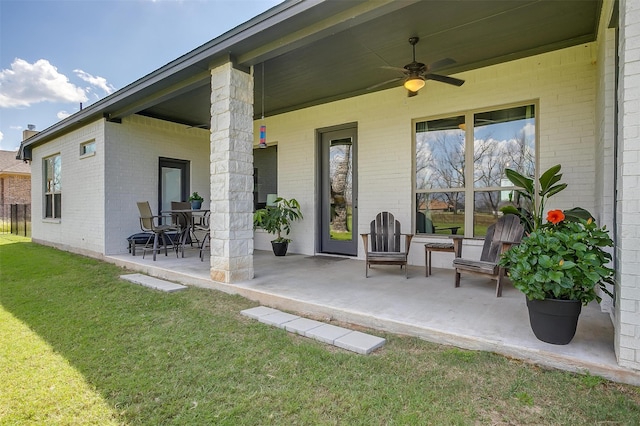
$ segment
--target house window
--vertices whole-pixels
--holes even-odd
[[[510,202],[514,188],[504,174],[504,168],[514,169],[525,175],[534,176],[536,160],[536,128],[535,105],[530,104],[496,110],[466,113],[454,116],[415,122],[415,191],[416,233],[460,234],[468,237],[485,235],[488,227],[497,221],[501,207]]]
[[[263,149],[254,149],[253,153],[254,157],[254,209],[262,208],[266,206],[267,202],[277,195],[277,145],[273,145]]]
[[[94,140],[80,144],[80,157],[86,157],[90,156],[95,155],[96,150],[96,146],[95,140]]]
[[[61,158],[59,154],[44,159],[44,214],[44,218],[61,218]]]

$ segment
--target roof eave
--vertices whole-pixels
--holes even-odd
[[[259,32],[276,25],[327,0],[287,0],[221,35],[106,97],[41,131],[37,134],[21,142],[16,158],[21,160],[28,161],[32,159],[31,151],[33,147],[47,142],[66,132],[92,121],[110,118],[109,109],[124,101],[128,98],[164,81],[170,77],[186,70],[190,67],[194,68],[193,75],[204,67],[198,68],[197,64],[205,64],[209,67],[219,61],[229,61],[229,48],[235,44]]]

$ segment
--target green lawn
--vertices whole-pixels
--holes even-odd
[[[241,297],[195,288],[169,295],[118,280],[123,270],[108,264],[34,244],[20,237],[0,235],[0,425],[46,424],[144,424],[148,425],[271,424],[397,424],[404,425],[427,424],[601,424],[632,425],[640,420],[640,388],[608,382],[600,378],[544,369],[486,352],[466,351],[366,329],[389,340],[385,346],[370,356],[362,356],[298,336],[242,316],[239,311],[256,305]]]

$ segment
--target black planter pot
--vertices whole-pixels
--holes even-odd
[[[271,241],[273,251],[275,256],[285,256],[287,252],[288,246],[288,242],[281,242]]]
[[[527,306],[529,311],[530,325],[536,337],[540,340],[551,344],[562,345],[568,344],[573,338],[576,331],[578,319],[581,312],[581,301],[569,300],[546,299],[544,300],[529,300],[527,297]]]

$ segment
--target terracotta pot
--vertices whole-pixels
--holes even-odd
[[[529,311],[530,325],[536,337],[540,340],[551,344],[562,345],[568,344],[573,338],[576,331],[578,319],[581,312],[581,301],[571,300],[545,299],[543,300],[529,300],[527,297],[527,306]]]

